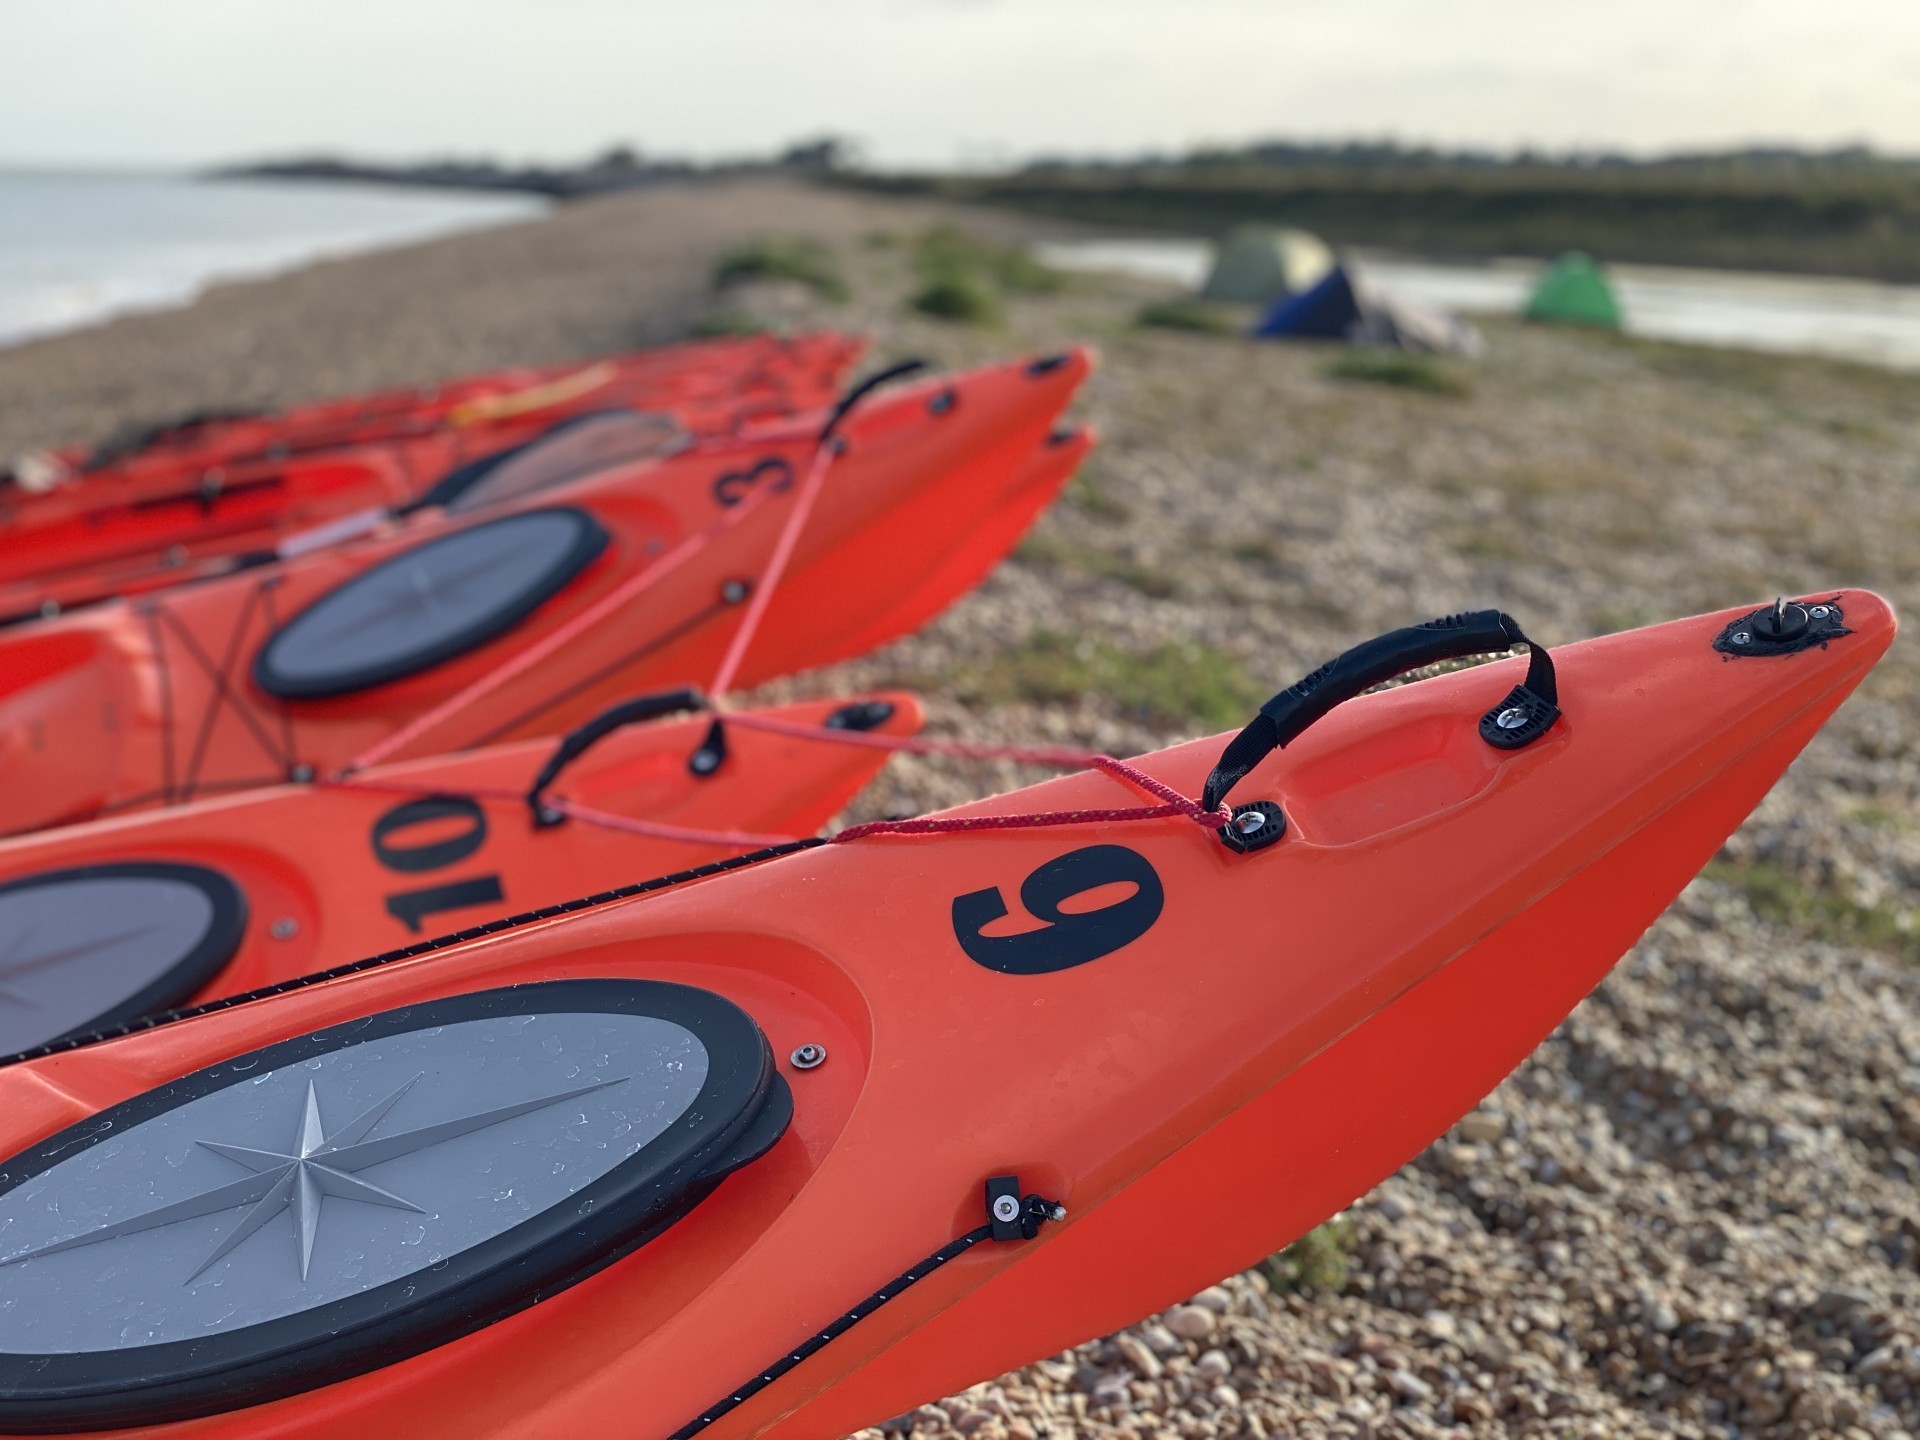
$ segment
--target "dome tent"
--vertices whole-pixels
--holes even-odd
[[[1603,272],[1587,254],[1576,251],[1564,254],[1548,268],[1529,300],[1524,312],[1525,318],[1539,322],[1580,325],[1616,330],[1622,327],[1622,315],[1614,293]]]
[[[1229,232],[1219,247],[1200,297],[1215,301],[1265,303],[1304,291],[1317,282],[1333,266],[1333,256],[1325,244],[1313,234],[1296,229],[1258,225],[1242,225]]]
[[[1484,348],[1477,330],[1453,316],[1412,303],[1388,293],[1344,265],[1336,266],[1308,292],[1273,303],[1251,331],[1255,338],[1340,340],[1350,344],[1383,346],[1407,350],[1472,355]]]

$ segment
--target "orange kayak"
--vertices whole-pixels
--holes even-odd
[[[77,563],[57,565],[0,585],[0,625],[48,617],[103,600],[144,594],[287,559],[383,532],[417,512],[444,510],[463,515],[552,489],[607,469],[628,468],[685,452],[697,443],[677,420],[657,412],[602,412],[559,423],[543,435],[449,471],[422,494],[393,456],[374,446],[282,461],[267,486],[223,491],[216,511],[187,496],[94,514],[66,529],[81,541]],[[157,550],[149,539],[155,509],[169,509],[180,541]],[[23,541],[21,556],[46,555],[61,548],[45,531]],[[802,433],[803,424],[790,422],[750,438],[765,440]],[[286,500],[294,487],[307,497],[294,504]],[[318,522],[285,529],[283,525],[312,519]]]
[[[463,469],[587,423],[607,462],[665,453],[675,445],[801,416],[832,403],[863,344],[857,338],[831,334],[788,340],[766,337],[608,358],[559,378],[528,371],[456,383],[406,405],[396,396],[378,396],[278,414],[174,429],[136,450],[87,467],[69,468],[67,480],[38,492],[0,484],[0,617],[68,607],[142,586],[189,577],[208,560],[265,550],[331,522],[421,504]]]
[[[733,872],[506,928],[430,960],[392,963],[0,1070],[0,1384],[0,1428],[283,1438],[385,1434],[821,1440],[1127,1323],[1271,1252],[1381,1180],[1466,1111],[1547,1035],[1692,877],[1890,644],[1895,618],[1877,596],[1854,591],[1632,631],[1361,696],[1395,671],[1512,643],[1519,630],[1495,612],[1449,618],[1370,641],[1274,698],[1242,734],[1183,745],[1134,762],[1153,782],[1233,813],[1116,819],[1146,784],[1088,772],[946,813],[939,834],[872,833],[772,854]]]
[[[500,916],[536,910],[813,832],[840,810],[884,764],[887,752],[730,726],[725,750],[706,763],[709,719],[657,719],[704,707],[697,694],[682,690],[626,702],[567,737],[489,747],[462,755],[369,768],[347,784],[280,786],[0,842],[0,936],[29,937],[29,952],[0,961],[0,1054],[28,1050],[69,1033],[92,1032],[167,1009],[272,985]],[[809,701],[753,713],[791,724],[899,735],[917,732],[923,716],[913,696],[892,692],[856,699]]]
[[[205,582],[0,631],[0,827],[11,832],[335,771],[397,730],[438,716],[389,759],[438,753],[563,730],[635,691],[709,683],[794,502],[793,480],[814,463],[816,431],[606,471],[475,522],[426,512],[387,535]],[[1043,363],[1005,365],[879,394],[848,415],[823,489],[738,677],[741,686],[849,657],[913,630],[981,580],[1063,485],[1090,441],[1082,432],[1051,430],[1089,367],[1077,351]],[[458,695],[495,686],[451,715],[439,713]]]

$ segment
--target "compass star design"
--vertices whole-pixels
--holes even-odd
[[[247,1205],[249,1209],[184,1283],[190,1284],[284,1210],[290,1211],[303,1282],[307,1277],[325,1198],[332,1197],[426,1214],[424,1207],[359,1177],[356,1172],[622,1082],[628,1077],[597,1082],[378,1138],[368,1138],[395,1105],[423,1076],[417,1075],[331,1134],[325,1129],[314,1084],[308,1081],[303,1112],[291,1145],[284,1152],[203,1140],[195,1143],[253,1172],[249,1176],[129,1218],[0,1261],[0,1267]]]
[[[350,617],[323,634],[322,643],[334,644],[354,637],[377,625],[390,623],[418,611],[429,620],[441,618],[446,613],[442,600],[456,600],[464,587],[494,572],[501,562],[501,557],[491,555],[437,580],[432,572],[418,563],[405,564],[396,574],[405,581],[405,585],[387,584],[383,604],[356,617]]]

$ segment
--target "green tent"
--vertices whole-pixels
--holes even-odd
[[[1621,311],[1611,287],[1601,270],[1589,256],[1581,252],[1568,252],[1549,267],[1529,300],[1524,313],[1527,319],[1541,322],[1589,326],[1617,330],[1622,326]]]
[[[1333,258],[1326,245],[1314,235],[1296,229],[1246,224],[1230,231],[1221,244],[1201,294],[1207,300],[1266,304],[1309,289],[1331,269]]]

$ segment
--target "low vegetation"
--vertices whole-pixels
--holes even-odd
[[[1920,963],[1920,931],[1914,911],[1890,906],[1866,906],[1831,890],[1816,888],[1775,862],[1762,860],[1746,862],[1716,862],[1706,870],[1708,876],[1741,892],[1757,918],[1783,925],[1814,938],[1886,951]]]
[[[1310,1291],[1337,1293],[1346,1286],[1355,1242],[1353,1226],[1345,1217],[1335,1217],[1312,1230],[1261,1264],[1260,1268],[1276,1291]]]
[[[986,282],[977,276],[962,271],[927,279],[909,301],[914,310],[933,317],[967,324],[982,325],[998,323],[1001,317],[1000,302]]]
[[[1036,534],[1023,543],[1018,552],[1021,559],[1048,569],[1078,571],[1116,580],[1146,596],[1157,599],[1172,598],[1180,593],[1180,585],[1174,577],[1108,548],[1070,544],[1045,534]]]
[[[1195,643],[1165,642],[1143,652],[1128,651],[1105,640],[1040,629],[1003,651],[992,660],[955,677],[960,698],[971,703],[1002,704],[1017,702],[1054,704],[1101,696],[1145,722],[1172,727],[1200,726],[1217,731],[1241,725],[1267,696],[1236,660],[1215,648]]]
[[[1144,328],[1156,328],[1219,336],[1230,336],[1238,333],[1239,327],[1232,316],[1218,307],[1197,299],[1175,298],[1148,303],[1137,312],[1136,324]]]
[[[991,324],[1000,321],[1002,297],[1051,293],[1064,287],[1065,277],[1036,261],[1022,249],[997,245],[952,226],[939,226],[924,233],[914,247],[913,262],[921,283],[909,302],[914,310],[939,318],[972,324]]]
[[[727,252],[716,265],[712,280],[716,290],[751,281],[788,281],[802,285],[827,301],[845,301],[851,292],[834,254],[818,241],[802,238],[767,237],[753,241]]]
[[[1332,379],[1384,385],[1432,394],[1458,396],[1470,393],[1471,386],[1457,371],[1432,357],[1392,350],[1352,349],[1322,367],[1322,374]]]
[[[1417,153],[1356,155],[1328,151],[1287,157],[1246,151],[1089,168],[1037,165],[1022,173],[992,176],[865,176],[845,182],[893,193],[999,205],[1080,222],[1212,236],[1241,223],[1270,223],[1280,216],[1341,246],[1367,246],[1431,254],[1551,256],[1576,246],[1619,261],[1858,274],[1900,281],[1920,278],[1920,163],[1837,156],[1827,163],[1787,164],[1724,162],[1595,165],[1519,159],[1509,163]]]
[[[1064,288],[1065,276],[1035,260],[1024,249],[995,244],[954,226],[939,226],[923,234],[916,248],[915,262],[924,276],[960,272],[977,274],[1008,294],[1047,294]]]
[[[692,338],[714,338],[762,333],[767,328],[764,322],[746,311],[727,308],[708,312],[697,319],[688,330]]]
[[[1067,495],[1077,507],[1092,518],[1117,524],[1130,520],[1135,512],[1131,506],[1111,493],[1094,455],[1084,462],[1068,488]]]

